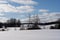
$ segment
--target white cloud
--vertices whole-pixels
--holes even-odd
[[[0,9],[0,16],[1,16],[5,15],[3,13],[3,11],[4,10]]]
[[[32,3],[35,4],[35,1],[32,1],[32,0],[10,0],[15,2],[15,1],[19,3],[22,3],[25,4],[25,6],[19,6],[19,7],[15,7],[9,4],[4,4],[5,1],[3,0],[3,1],[0,1],[2,3],[0,4],[0,12],[20,12],[20,13],[30,13],[33,12],[35,10],[33,6],[29,6],[28,5],[26,6],[26,4],[32,4]],[[25,4],[25,3],[27,3]]]
[[[57,14],[54,16],[59,17],[60,17],[60,12],[53,12],[50,14]]]
[[[8,6],[8,4],[0,4],[0,12],[16,12],[19,11],[13,8]]]
[[[39,12],[43,12],[44,13],[50,11],[46,9],[40,9]]]
[[[0,22],[5,22],[9,19],[5,17],[0,17]]]
[[[4,16],[5,14],[0,13],[0,16]]]
[[[56,21],[59,17],[60,19],[60,14],[59,16],[60,12],[50,12],[49,14],[49,10],[45,9],[41,9],[38,11],[43,13],[39,15],[41,20],[41,22],[47,22]]]
[[[19,6],[21,7],[17,7],[17,11],[18,9],[20,13],[29,13],[34,11],[35,10],[33,6]]]
[[[0,12],[16,12],[25,13],[29,13],[34,11],[35,10],[33,6],[22,6],[16,7],[16,8],[8,4],[0,4]]]
[[[0,0],[0,4],[4,3],[2,4],[7,3],[8,3],[8,2],[4,0]]]
[[[60,12],[52,12],[50,13],[43,13],[38,15],[40,19],[40,22],[44,23],[49,22],[57,21],[60,17],[55,14],[60,14]],[[23,22],[25,21],[26,23],[28,19],[29,21],[29,18],[25,18],[27,19],[22,19],[22,23]],[[31,19],[34,19],[34,15],[33,15]]]
[[[39,15],[41,22],[50,22],[58,20],[59,18],[59,17],[55,15],[60,13],[52,12],[50,13],[44,13],[40,15]]]
[[[32,0],[10,0],[15,2],[16,2],[16,3],[28,5],[34,5],[38,3]]]

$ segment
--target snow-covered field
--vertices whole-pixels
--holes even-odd
[[[41,29],[43,30],[14,30],[4,31],[0,31],[0,40],[60,40],[60,30],[48,30],[50,29],[45,30]]]

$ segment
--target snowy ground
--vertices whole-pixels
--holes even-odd
[[[60,30],[52,30],[46,29],[48,30],[15,30],[17,31],[13,30],[5,31],[0,31],[0,40],[60,40]]]

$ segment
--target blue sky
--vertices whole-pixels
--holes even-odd
[[[0,0],[0,19],[4,20],[4,18],[9,19],[9,18],[18,18],[18,19],[21,19],[23,20],[25,19],[28,18],[28,14],[30,14],[32,16],[36,14],[39,14],[39,17],[41,17],[43,20],[46,18],[47,20],[51,20],[49,18],[52,18],[52,19],[54,18],[55,20],[57,18],[60,16],[56,17],[58,15],[60,14],[60,5],[59,4],[60,4],[60,0]],[[41,16],[41,15],[43,15]],[[53,14],[53,15],[52,15]],[[52,15],[52,16],[51,15]],[[56,18],[55,17],[56,17]],[[2,18],[3,18],[3,19]],[[43,19],[44,18],[44,19]]]
[[[39,4],[37,8],[39,9],[40,8],[44,8],[49,10],[53,12],[53,11],[56,12],[60,12],[60,0],[36,0]]]

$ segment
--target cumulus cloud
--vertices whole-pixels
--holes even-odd
[[[9,1],[13,1],[17,3],[24,4],[26,4],[23,6],[15,7],[9,4],[4,4],[5,2],[9,2],[5,0],[1,0],[3,1],[0,1],[1,2],[0,7],[0,12],[13,12],[26,13],[30,13],[34,11],[35,10],[33,6],[32,5],[33,4],[36,4],[37,2],[30,0],[11,0]],[[31,4],[31,5],[26,5],[27,4]]]
[[[2,4],[7,3],[8,3],[8,2],[4,0],[0,0],[0,4],[4,3]]]
[[[0,12],[12,12],[16,11],[18,10],[14,9],[7,4],[8,2],[5,0],[0,0]]]
[[[41,22],[50,22],[58,20],[60,18],[55,14],[60,14],[58,13],[53,12],[49,13],[44,13],[39,15]]]
[[[39,15],[39,16],[41,20],[41,22],[48,22],[55,21],[60,18],[59,17],[58,15],[60,14],[60,12],[50,12],[49,14],[49,10],[45,9],[41,9],[38,11],[43,13]]]
[[[8,4],[0,4],[0,12],[16,12],[25,13],[29,13],[34,11],[35,10],[33,6],[22,6],[16,7],[16,8]]]
[[[50,11],[46,9],[40,9],[39,12],[43,12],[44,13]]]
[[[5,17],[0,17],[0,22],[5,22],[9,19]]]
[[[8,6],[8,4],[0,4],[0,12],[3,12],[1,11],[6,12],[16,12],[19,11],[13,8]]]
[[[36,5],[38,3],[32,0],[10,0],[12,1],[20,4],[29,5]]]
[[[17,11],[18,9],[20,13],[29,13],[34,11],[35,10],[33,6],[19,6],[21,7],[17,7]]]
[[[57,14],[55,16],[60,18],[60,12],[53,12],[50,14],[55,14],[53,13]]]
[[[4,16],[5,14],[0,13],[0,16]]]
[[[3,11],[4,10],[0,9],[0,16],[1,16],[5,15],[2,13]]]
[[[57,21],[60,17],[56,15],[60,14],[59,12],[52,12],[50,13],[43,13],[38,15],[40,20],[40,22],[44,23]],[[29,21],[29,18],[25,18],[27,19],[22,19],[22,23],[23,22],[25,21],[26,23],[28,19]],[[31,16],[31,19],[35,19],[34,18],[35,15]]]

